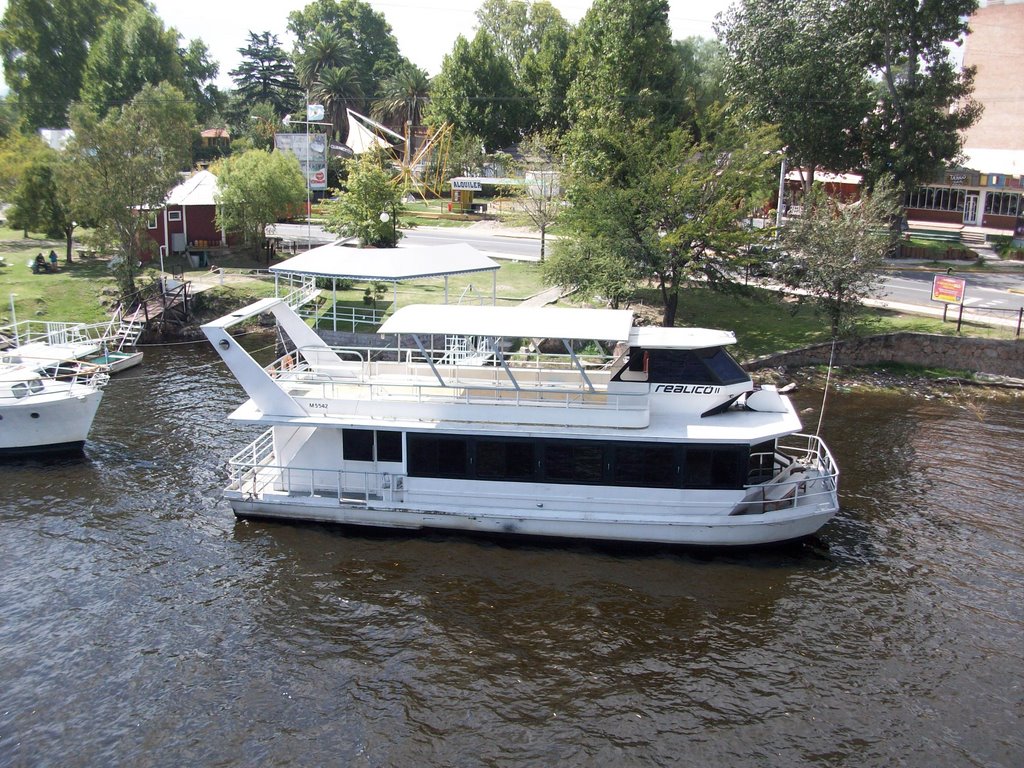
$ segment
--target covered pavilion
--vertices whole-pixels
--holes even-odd
[[[361,249],[343,245],[343,241],[337,241],[302,253],[269,268],[276,280],[286,278],[291,282],[294,277],[331,279],[334,303],[336,303],[337,280],[389,283],[393,286],[394,305],[398,304],[397,289],[398,283],[418,279],[444,277],[446,305],[449,298],[449,276],[487,272],[492,273],[492,304],[496,304],[496,274],[501,265],[481,253],[471,245],[464,243],[440,246],[413,246],[384,249]]]

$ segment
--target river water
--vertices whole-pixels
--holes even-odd
[[[1019,766],[1024,764],[1024,550],[1021,457],[1024,452],[1024,412],[1018,403],[986,403],[983,410],[909,395],[831,393],[824,431],[842,469],[842,511],[814,543],[768,551],[718,554],[510,543],[436,535],[355,535],[337,528],[236,521],[220,496],[224,461],[254,435],[223,420],[242,394],[207,345],[147,349],[144,365],[112,379],[83,457],[0,467],[0,766],[606,766],[703,764],[737,766]],[[815,408],[821,394],[800,392],[800,405]]]

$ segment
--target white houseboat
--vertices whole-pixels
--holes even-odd
[[[790,401],[771,387],[757,387],[724,348],[736,340],[731,333],[713,330],[632,326],[632,312],[615,310],[416,305],[398,309],[379,331],[394,346],[386,353],[331,348],[281,299],[264,299],[202,328],[250,398],[230,418],[269,429],[229,461],[230,481],[225,494],[237,515],[413,529],[428,528],[606,540],[708,545],[757,545],[811,536],[837,512],[838,469],[822,439],[800,433],[801,423]],[[233,325],[269,312],[295,347],[268,367],[259,365],[228,332]],[[562,339],[564,355],[509,353],[512,340]],[[601,340],[618,352],[601,364],[576,351],[583,340]]]

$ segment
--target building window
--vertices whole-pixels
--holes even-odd
[[[950,211],[964,212],[966,191],[960,188],[942,187],[919,187],[907,193],[904,203],[906,208],[929,210]]]
[[[1022,210],[1020,193],[998,192],[988,192],[986,196],[984,209],[986,214],[1006,216],[1017,216]]]
[[[181,221],[182,217],[182,212],[178,210],[172,210],[168,212],[168,221]]]
[[[156,214],[152,214],[148,220],[147,225],[148,229],[155,230],[158,226],[158,218]]]

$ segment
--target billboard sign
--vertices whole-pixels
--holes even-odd
[[[327,137],[323,134],[289,133],[285,134],[275,134],[275,149],[284,152],[290,152],[296,157],[309,185],[309,189],[321,191],[327,189]]]
[[[947,304],[963,304],[966,286],[966,279],[945,274],[934,275],[933,281],[932,296],[932,301],[941,302]]]

